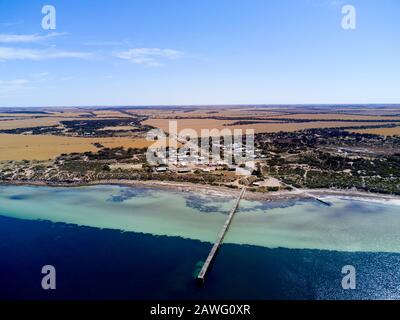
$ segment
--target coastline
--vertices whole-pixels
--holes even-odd
[[[0,185],[29,186],[64,187],[80,187],[102,185],[118,185],[131,187],[154,188],[182,192],[192,192],[199,193],[203,195],[208,195],[226,197],[237,197],[241,190],[222,186],[203,185],[185,182],[164,181],[150,180],[145,181],[139,180],[104,180],[87,182],[83,183],[57,182],[51,182],[38,180],[36,181],[0,181]],[[329,200],[329,198],[336,198],[349,199],[363,201],[386,203],[400,205],[400,196],[366,192],[355,190],[314,189],[299,189],[295,191],[259,192],[247,191],[242,199],[253,201],[261,201],[265,202],[276,201],[312,199],[314,197]]]

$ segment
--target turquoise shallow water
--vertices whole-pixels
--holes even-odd
[[[235,199],[227,197],[197,195],[192,193],[167,191],[154,189],[104,185],[100,186],[69,188],[35,187],[31,186],[0,186],[0,215],[21,219],[38,220],[48,220],[52,222],[60,222],[85,226],[143,233],[161,236],[173,236],[213,243]],[[270,203],[243,200],[229,232],[224,243],[255,245],[269,248],[312,249],[358,252],[400,252],[400,207],[396,205],[341,199],[329,199],[333,206],[327,207],[313,201],[278,202]]]
[[[0,299],[264,299],[400,299],[400,256],[397,244],[400,220],[398,206],[388,204],[338,199],[330,199],[332,206],[326,207],[314,201],[275,202],[271,203],[242,201],[239,211],[208,275],[205,287],[197,288],[193,275],[200,261],[205,259],[234,201],[233,198],[201,196],[189,193],[117,186],[102,186],[75,188],[60,188],[17,186],[0,186]],[[48,263],[57,268],[57,291],[45,291],[41,289],[41,267]],[[342,267],[349,264],[355,266],[357,273],[357,289],[348,291],[341,288]]]

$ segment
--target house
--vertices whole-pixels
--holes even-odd
[[[237,167],[236,170],[236,175],[245,176],[251,176],[253,171],[252,169],[248,168],[244,167],[246,168]]]
[[[253,161],[247,161],[246,160],[245,165],[247,168],[255,170],[256,168],[256,163]]]
[[[265,179],[260,181],[260,180],[253,182],[253,185],[259,187],[272,188],[276,188],[279,190],[282,186],[281,182],[277,179],[272,177],[269,177]]]

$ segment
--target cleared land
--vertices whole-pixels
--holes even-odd
[[[147,109],[143,110],[137,109],[129,109],[128,112],[136,114],[151,116],[159,118],[173,118],[177,117],[182,118],[198,118],[221,117],[242,117],[251,115],[252,116],[262,117],[269,116],[282,115],[282,112],[271,111],[255,109],[243,109],[239,108],[227,109],[222,108],[222,109],[213,107],[208,109],[202,108],[176,110],[160,109]]]
[[[105,110],[103,111],[93,111],[93,115],[94,114],[99,118],[126,118],[130,116],[119,111],[111,111]]]
[[[88,138],[39,135],[18,135],[0,134],[0,160],[44,160],[53,159],[63,153],[83,152],[90,151],[94,152],[98,150],[92,143],[99,143],[106,147],[113,148],[122,146],[126,148],[144,148],[153,143],[144,139],[120,138]]]
[[[400,126],[392,128],[380,128],[364,129],[359,127],[381,126],[392,123],[399,124],[400,116],[400,107],[369,107],[359,106],[355,107],[281,106],[250,106],[197,106],[154,108],[72,108],[6,109],[0,110],[0,130],[27,129],[14,132],[7,132],[19,134],[0,134],[0,160],[43,160],[52,159],[63,153],[81,152],[90,151],[94,152],[99,149],[92,144],[98,143],[106,147],[131,147],[142,148],[153,144],[144,139],[146,132],[152,128],[142,126],[147,125],[169,132],[169,120],[177,117],[178,130],[187,129],[195,130],[199,135],[202,129],[216,130],[230,129],[254,129],[256,133],[295,132],[299,130],[319,128],[340,128],[353,127],[352,132],[386,135],[400,135]],[[64,125],[59,124],[62,121],[72,122]],[[54,131],[52,126],[57,126]]]
[[[353,130],[349,130],[349,131],[357,133],[366,134],[375,134],[379,135],[388,136],[400,135],[400,126],[392,128],[381,128],[367,129]]]
[[[77,120],[89,120],[92,118],[71,118],[49,117],[44,117],[42,118],[20,119],[14,120],[10,120],[2,121],[2,119],[0,119],[0,130],[23,128],[40,127],[60,125],[60,121]]]
[[[199,134],[201,133],[201,129],[228,129],[232,130],[236,129],[240,129],[244,130],[249,129],[254,129],[256,133],[269,133],[285,131],[286,132],[292,132],[306,129],[317,128],[332,128],[349,127],[353,126],[357,127],[366,126],[371,126],[371,122],[357,122],[321,121],[294,123],[259,123],[239,125],[232,125],[235,121],[209,119],[205,120],[193,119],[180,119],[178,120],[173,120],[178,122],[178,131],[185,129],[193,129]],[[149,119],[142,123],[159,128],[166,132],[169,132],[169,119]],[[384,121],[378,124],[386,124]]]
[[[165,119],[150,119],[142,122],[142,124],[151,126],[162,129],[165,132],[169,132],[169,125],[170,121],[177,121],[179,131],[183,129],[192,129],[199,133],[200,133],[201,129],[217,129],[221,130],[229,127],[223,125],[227,125],[232,124],[237,121],[231,120],[222,120],[208,119],[204,120],[198,119],[181,119],[177,120]]]
[[[330,114],[298,114],[282,115],[272,117],[274,118],[297,119],[308,120],[379,120],[383,121],[400,120],[400,117],[396,116],[387,116],[365,115],[356,115],[336,113]]]
[[[132,130],[136,128],[133,126],[116,126],[114,127],[105,127],[101,129],[98,130],[107,131],[123,131]]]
[[[83,117],[94,116],[89,112],[82,112],[64,111],[66,112],[60,111],[47,111],[43,113],[22,113],[24,112],[17,113],[7,112],[9,113],[0,112],[0,117],[25,118],[26,117],[55,117],[70,118]]]

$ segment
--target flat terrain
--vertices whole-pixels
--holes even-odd
[[[387,136],[400,135],[400,126],[396,126],[398,127],[390,128],[375,128],[367,129],[351,130],[352,132],[364,134],[373,134]]]
[[[0,134],[0,160],[44,160],[53,159],[63,153],[78,153],[90,151],[94,152],[98,150],[93,143],[99,143],[105,147],[112,148],[122,146],[125,148],[143,148],[148,146],[152,143],[143,139],[134,139],[121,137],[111,138],[94,138],[72,137],[68,137],[48,135],[26,135]]]
[[[150,109],[140,110],[130,108],[129,112],[137,114],[145,114],[148,118],[143,124],[159,128],[167,132],[169,131],[169,120],[176,120],[178,124],[178,130],[187,129],[193,129],[199,134],[202,129],[216,129],[221,130],[225,128],[230,129],[254,129],[256,133],[292,132],[309,129],[338,128],[351,128],[360,132],[390,135],[398,134],[400,126],[400,107],[369,107],[351,106],[347,107],[337,106],[319,106],[308,107],[304,106],[256,107],[222,107],[190,107],[179,109]],[[386,128],[391,126],[395,128]]]
[[[400,106],[233,106],[141,107],[38,109],[5,109],[0,111],[0,182],[7,183],[79,184],[87,184],[99,181],[153,181],[189,183],[230,188],[234,190],[247,185],[250,191],[262,194],[289,191],[297,194],[305,189],[355,190],[394,195],[400,195]],[[255,149],[250,158],[229,160],[232,156],[241,154],[248,147],[237,143],[226,143],[226,139],[212,140],[213,148],[218,147],[220,159],[209,159],[206,149],[201,148],[201,154],[191,153],[190,149],[196,142],[188,143],[184,137],[195,133],[199,135],[202,129],[217,130],[209,135],[229,135],[238,129],[255,131],[254,142]],[[177,122],[178,138],[177,149],[172,144],[167,152],[163,149],[152,149],[154,161],[148,162],[148,146],[162,146],[163,138],[150,141],[145,139],[151,130],[158,128],[168,133],[171,120]],[[221,134],[222,129],[232,130]]]
[[[230,106],[190,106],[184,107],[172,106],[170,107],[152,107],[132,108],[126,107],[104,108],[46,108],[4,109],[0,110],[0,160],[36,160],[53,159],[62,153],[85,152],[94,152],[103,147],[144,148],[152,143],[145,140],[146,133],[153,128],[159,128],[168,133],[170,119],[178,122],[178,130],[187,129],[195,130],[199,135],[202,129],[243,129],[254,129],[256,133],[294,132],[309,129],[344,128],[352,132],[385,135],[400,135],[400,106]]]
[[[186,129],[192,129],[196,131],[199,136],[202,129],[219,129],[217,130],[228,129],[232,130],[239,129],[244,131],[248,129],[253,129],[257,133],[291,132],[293,132],[307,129],[328,128],[340,128],[355,127],[370,126],[371,122],[357,122],[323,121],[302,122],[294,123],[288,122],[284,123],[278,122],[269,122],[242,124],[234,124],[237,122],[232,120],[196,119],[150,119],[143,122],[143,124],[159,128],[166,132],[169,132],[169,121],[177,121],[179,131]],[[385,125],[391,122],[382,121],[379,124]]]
[[[3,120],[5,119],[0,119],[0,130],[5,129],[29,128],[33,127],[44,126],[51,126],[60,125],[60,120],[65,120],[64,118],[52,117],[45,117],[41,118],[37,118],[19,119],[11,119]],[[72,120],[76,118],[66,118]]]

